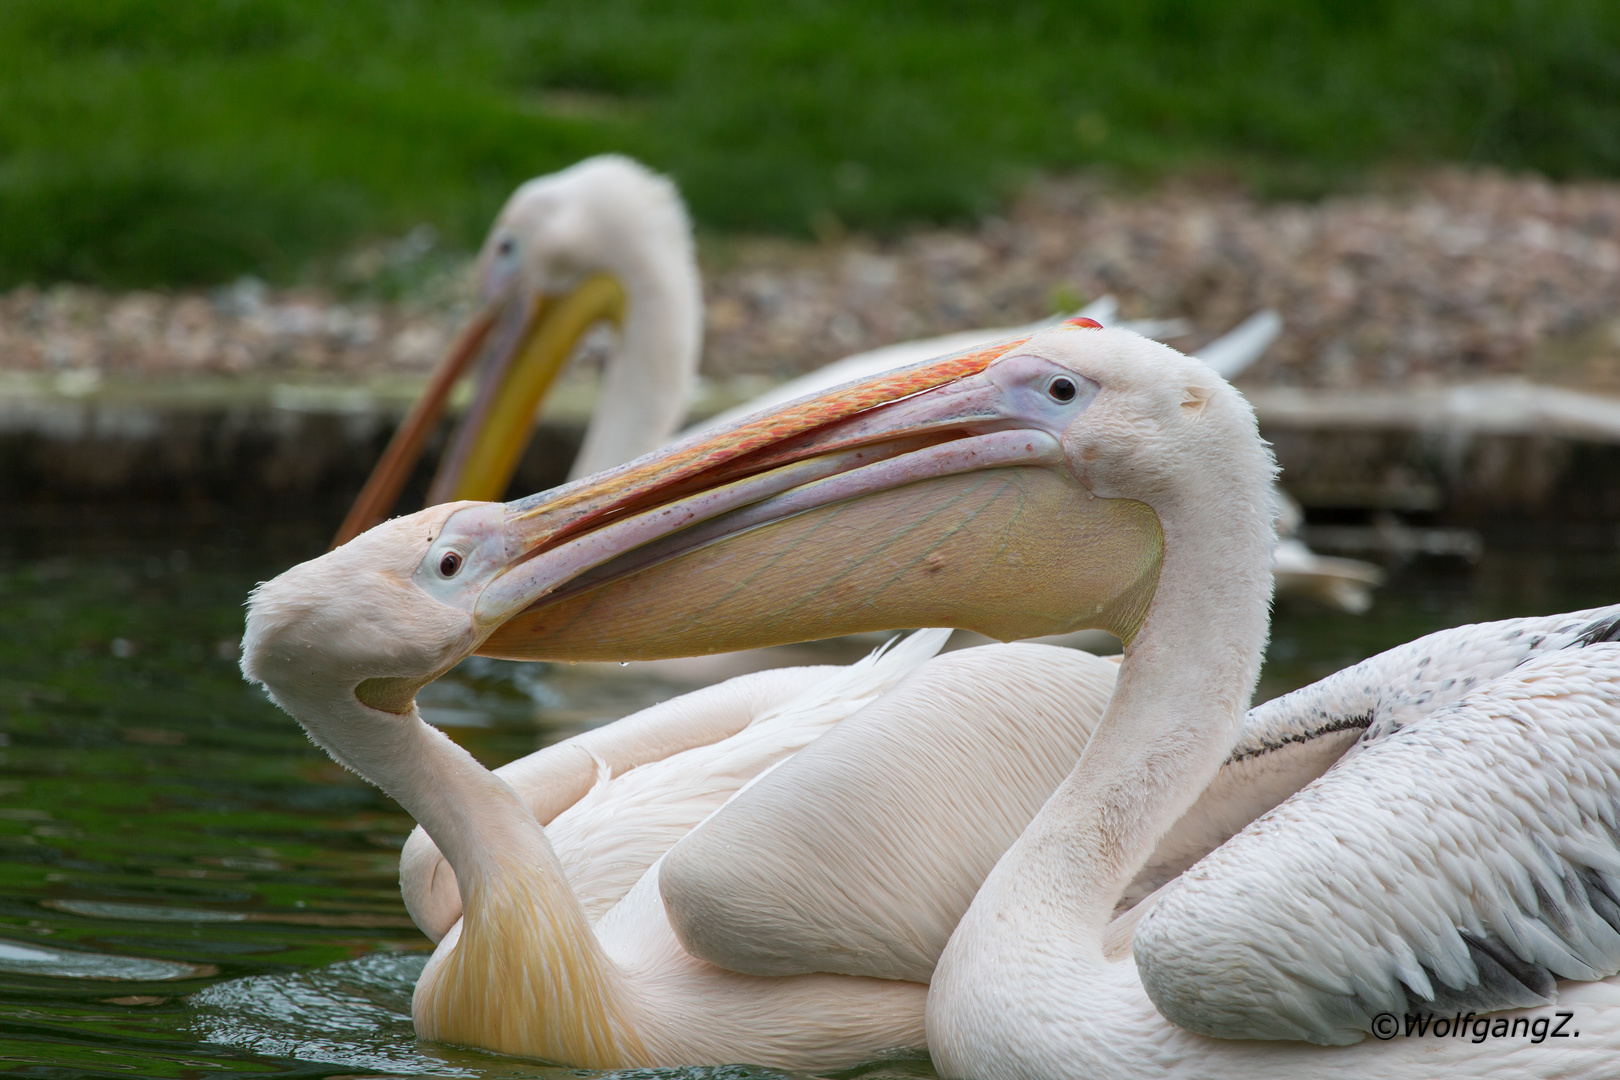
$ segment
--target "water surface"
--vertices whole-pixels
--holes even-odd
[[[392,801],[332,763],[236,672],[242,601],[253,583],[321,550],[329,521],[249,520],[159,508],[120,513],[12,508],[0,546],[0,1068],[36,1077],[272,1075],[580,1076],[589,1074],[415,1042],[408,1017],[409,991],[429,945],[407,918],[397,890],[397,855],[412,822]],[[1613,552],[1488,551],[1480,564],[1428,559],[1397,567],[1370,614],[1354,618],[1305,602],[1280,604],[1261,695],[1271,697],[1419,633],[1469,621],[1574,609],[1620,599],[1620,560]],[[723,674],[702,664],[522,665],[473,659],[423,694],[424,713],[491,767]],[[869,643],[843,642],[785,651],[780,662],[853,660]],[[767,1076],[769,1071],[737,1068],[641,1072],[634,1075]],[[859,1075],[929,1075],[925,1062],[891,1062]]]

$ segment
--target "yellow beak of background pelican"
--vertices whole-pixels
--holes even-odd
[[[515,347],[491,359],[495,366],[484,380],[478,394],[445,455],[428,495],[428,505],[461,500],[495,501],[504,495],[531,435],[538,406],[585,332],[601,321],[622,325],[626,304],[623,286],[611,274],[591,274],[570,292],[558,297],[535,297],[533,311]]]
[[[428,493],[427,506],[453,500],[494,500],[504,495],[531,436],[537,408],[584,333],[600,321],[622,325],[627,302],[623,288],[614,276],[599,273],[586,277],[573,290],[558,296],[510,296],[486,305],[475,314],[392,439],[333,540],[334,548],[383,520],[394,506],[462,375],[489,345],[471,406],[450,441]],[[514,305],[522,305],[515,328],[501,339],[503,317],[508,318]]]

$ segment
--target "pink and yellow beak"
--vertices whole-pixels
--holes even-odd
[[[608,472],[506,506],[502,526],[508,565],[482,589],[474,614],[486,633],[478,653],[520,659],[638,659],[719,652],[871,630],[950,625],[1009,640],[1097,626],[1130,640],[1145,614],[1157,582],[1163,537],[1153,511],[1137,501],[1097,498],[1079,482],[1064,455],[1060,437],[1095,395],[1096,385],[1020,348],[1030,339],[1015,338],[862,380],[686,441]]]
[[[585,331],[603,321],[622,324],[626,301],[622,285],[609,274],[592,274],[566,293],[550,296],[514,287],[479,307],[393,437],[336,534],[332,546],[339,546],[385,519],[395,505],[462,377],[483,357],[471,403],[454,433],[429,489],[427,505],[460,500],[494,500],[504,495],[530,438],[538,407]]]

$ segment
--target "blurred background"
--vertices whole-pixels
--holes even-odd
[[[394,864],[410,821],[387,799],[334,765],[235,673],[243,598],[253,583],[320,552],[474,305],[473,254],[516,185],[603,151],[629,154],[673,179],[691,212],[704,284],[705,345],[688,419],[698,421],[838,357],[908,339],[1045,318],[1109,297],[1175,347],[1196,352],[1262,309],[1280,316],[1280,333],[1236,378],[1277,450],[1303,542],[1321,554],[1368,561],[1384,582],[1350,605],[1309,591],[1280,598],[1260,698],[1274,696],[1417,634],[1467,621],[1575,609],[1620,599],[1620,6],[1593,0],[991,2],[551,3],[265,0],[6,0],[0,21],[0,1068],[34,1076],[281,1074],[540,1075],[544,1068],[413,1044],[405,1002],[425,945],[398,902]],[[718,664],[521,666],[474,659],[424,693],[424,713],[490,765],[739,669]],[[524,494],[561,481],[589,416],[610,334],[591,337],[548,401],[511,489]],[[398,506],[420,506],[444,432],[438,430]],[[844,640],[769,659],[854,659],[873,643]],[[882,1074],[927,1075],[926,1063],[900,1062]]]

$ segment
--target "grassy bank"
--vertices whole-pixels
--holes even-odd
[[[626,150],[674,173],[706,227],[804,232],[833,221],[867,229],[970,215],[989,209],[1032,170],[1102,166],[1132,178],[1206,169],[1240,176],[1271,190],[1318,191],[1380,164],[1467,161],[1571,175],[1620,174],[1620,6],[1606,0],[1331,0],[1166,0],[1023,3],[922,1],[645,4],[627,0],[524,4],[382,0],[11,0],[0,6],[0,284],[68,279],[119,285],[223,280],[244,270],[284,277],[360,240],[431,222],[449,246],[473,244],[503,197],[519,180],[601,150]]]

